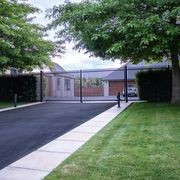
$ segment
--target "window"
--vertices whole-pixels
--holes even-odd
[[[60,90],[61,90],[61,78],[57,78],[57,89]]]
[[[65,86],[65,90],[68,91],[70,91],[70,80],[69,79],[65,79],[64,82]]]

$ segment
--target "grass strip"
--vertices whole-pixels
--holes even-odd
[[[44,179],[49,180],[61,180],[59,179],[68,180],[108,180],[131,179],[135,180],[144,179],[179,179],[180,175],[180,106],[173,105],[165,103],[135,103],[117,117],[82,147],[66,160],[49,175]]]

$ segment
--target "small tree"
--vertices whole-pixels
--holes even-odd
[[[49,16],[53,18],[52,22],[49,26],[49,28],[54,28],[61,27],[57,34],[57,38],[75,42],[75,49],[86,49],[91,55],[100,57],[104,59],[109,59],[113,60],[119,58],[123,61],[127,61],[129,60],[134,63],[137,63],[145,59],[147,62],[156,61],[160,61],[166,57],[171,60],[172,66],[173,83],[172,84],[172,103],[180,103],[180,73],[179,50],[180,45],[179,41],[180,33],[179,27],[180,23],[180,1],[174,0],[93,0],[89,1],[84,1],[78,4],[74,3],[68,3],[65,5],[55,6],[53,9],[49,10]]]
[[[47,40],[43,39],[45,32],[43,27],[39,25],[32,23],[32,18],[29,16],[40,11],[36,8],[23,2],[14,0],[1,0],[0,3],[0,68],[5,70],[13,67],[21,70],[25,69],[29,70],[35,67],[44,65],[52,65],[49,57],[55,49],[55,47],[53,43]]]

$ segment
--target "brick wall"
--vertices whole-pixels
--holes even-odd
[[[112,96],[117,95],[118,91],[119,92],[122,94],[123,93],[124,85],[124,81],[109,81],[109,95]],[[128,81],[128,84],[136,84],[135,81],[131,80],[133,81]]]
[[[83,87],[82,92],[83,92],[83,96],[85,97],[98,96],[103,96],[103,87]],[[75,96],[78,97],[79,97],[80,93],[80,89],[79,88],[75,88]]]

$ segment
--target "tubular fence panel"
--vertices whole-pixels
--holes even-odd
[[[45,97],[44,95],[44,100],[49,101],[79,101],[80,99],[80,71],[68,71],[64,72],[59,72],[47,73],[43,73],[43,78],[45,83],[44,87]]]
[[[86,101],[117,101],[117,94],[120,93],[120,99],[123,101],[135,101],[139,100],[139,91],[136,78],[137,73],[140,72],[151,71],[159,69],[167,69],[167,67],[142,67],[134,68],[125,66],[117,69],[102,69],[82,70],[74,71],[52,72],[47,72],[31,73],[12,75],[0,75],[0,101],[9,101],[13,100],[15,94],[17,94],[17,100],[20,101],[77,101],[81,102]]]

